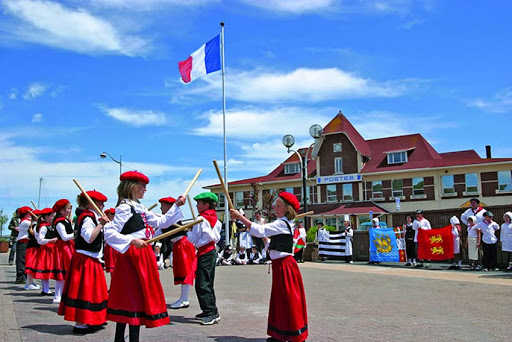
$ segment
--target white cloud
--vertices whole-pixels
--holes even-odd
[[[83,8],[73,9],[68,8],[56,2],[32,0],[6,0],[2,3],[6,13],[18,18],[21,22],[13,22],[3,25],[4,30],[10,33],[12,38],[22,41],[52,46],[83,53],[106,53],[121,54],[131,56],[141,54],[148,48],[148,43],[143,39],[135,36],[125,35],[117,30],[113,24],[104,19],[94,16]]]
[[[253,6],[262,8],[274,12],[279,12],[297,14],[312,12],[324,11],[330,9],[338,1],[334,0],[281,0],[277,1],[273,0],[244,0],[244,2],[248,4]]]
[[[8,96],[10,100],[16,100],[17,98],[17,94],[18,92],[16,88],[12,88],[10,94],[9,92],[9,96]]]
[[[126,108],[114,108],[100,107],[106,115],[129,125],[137,127],[146,126],[155,126],[164,125],[168,122],[165,113],[149,110],[137,110]]]
[[[160,9],[166,7],[190,7],[203,5],[211,3],[217,3],[221,0],[189,0],[185,1],[181,0],[90,0],[91,3],[96,6],[119,8],[129,10],[135,11],[142,10],[151,10]]]
[[[324,108],[322,109],[312,109],[296,107],[287,107],[266,109],[251,107],[245,107],[241,108],[234,108],[226,112],[226,129],[227,135],[231,138],[242,140],[261,139],[269,137],[282,136],[286,134],[292,134],[297,137],[301,137],[308,136],[309,128],[315,121],[324,126],[332,117],[332,110]],[[209,111],[201,116],[201,119],[206,120],[206,123],[200,124],[192,132],[197,135],[218,136],[223,136],[223,116],[222,111]]]
[[[48,87],[44,84],[40,82],[37,82],[30,84],[27,90],[23,96],[23,98],[27,100],[30,99],[36,98],[44,94]]]
[[[304,68],[300,68],[287,73],[265,70],[255,70],[247,72],[231,71],[226,86],[226,92],[230,98],[245,102],[260,102],[274,103],[290,101],[311,102],[352,98],[398,97],[410,92],[419,87],[422,81],[415,79],[405,79],[380,82],[368,78],[364,78],[337,68],[316,69]],[[178,93],[177,97],[189,95],[216,96],[220,94],[220,89],[219,75],[214,74],[208,77],[201,78],[202,82],[185,89]]]
[[[34,123],[39,123],[43,121],[43,115],[39,113],[38,113],[34,115],[31,122]]]
[[[472,100],[468,101],[468,106],[479,108],[490,112],[499,113],[503,113],[508,112],[512,110],[512,88],[506,88],[497,93],[495,96],[489,99],[479,98]]]

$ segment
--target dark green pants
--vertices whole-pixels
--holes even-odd
[[[216,306],[216,301],[214,289],[215,268],[217,256],[216,249],[198,257],[195,284],[195,289],[202,312],[208,316],[217,314],[218,310]]]

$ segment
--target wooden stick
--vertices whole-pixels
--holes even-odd
[[[38,220],[39,217],[36,215],[30,210],[29,211],[29,212],[35,220]]]
[[[308,212],[300,214],[299,213],[296,217],[296,219],[300,219],[307,216],[313,215],[315,213],[312,211],[308,211]]]
[[[33,205],[34,209],[38,210],[38,209],[34,202],[31,200],[31,204]]]
[[[185,191],[185,192],[181,195],[185,197],[191,189],[194,184],[198,178],[202,171],[202,169],[199,169],[189,185]]]
[[[164,238],[186,229],[202,222],[204,222],[203,221],[202,217],[201,219],[195,220],[184,225],[174,229],[170,231],[155,237],[152,239],[146,241],[147,244],[150,244]]]
[[[87,193],[80,184],[77,179],[73,179],[73,181],[82,192],[88,201],[99,216],[104,217],[108,220],[105,221],[110,222],[110,221],[106,216],[97,206]]]
[[[219,179],[224,191],[226,198],[227,202],[228,200],[229,209],[235,209],[230,197],[227,189],[224,182],[223,177],[222,177],[218,166],[216,160],[213,160],[213,163],[215,167]]]
[[[196,221],[196,216],[194,211],[192,203],[189,195],[187,195],[187,200],[189,204],[190,210],[194,221],[195,219]]]
[[[148,208],[146,209],[149,211],[156,207],[158,204],[156,203],[152,205]]]

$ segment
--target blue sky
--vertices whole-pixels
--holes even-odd
[[[220,73],[211,74],[186,85],[180,82],[176,64],[220,32],[220,21],[226,22],[226,84],[229,181],[266,174],[287,156],[281,137],[289,132],[296,137],[298,147],[310,146],[308,128],[313,124],[325,125],[340,109],[366,139],[413,133],[422,133],[439,152],[474,149],[484,157],[484,145],[492,145],[494,157],[512,157],[510,115],[512,110],[511,25],[512,2],[504,1],[424,1],[246,0],[234,1],[212,0],[74,0],[64,1],[0,0],[0,157],[0,208],[10,215],[14,209],[38,200],[39,178],[43,178],[40,206],[50,206],[59,198],[74,199],[78,191],[71,178],[76,178],[88,189],[95,188],[110,197],[107,206],[115,205],[119,171],[118,164],[98,156],[104,150],[116,158],[122,155],[124,170],[136,169],[147,174],[151,180],[144,202],[149,206],[162,196],[176,196],[184,190],[199,168],[205,169],[190,195],[202,192],[201,187],[218,182],[211,160],[223,161],[222,112]]]

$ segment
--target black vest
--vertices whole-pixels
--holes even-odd
[[[55,228],[50,225],[45,225],[47,229],[47,231],[45,235],[44,239],[52,239],[56,237],[58,235],[55,229]],[[38,226],[37,230],[38,234],[40,231],[40,227],[42,226]]]
[[[38,248],[39,246],[39,245],[36,238],[35,239],[35,234],[31,233],[30,234],[30,229],[32,229],[34,231],[36,228],[34,224],[33,226],[31,222],[31,225],[29,229],[29,241],[27,245],[27,248]]]
[[[135,211],[134,207],[130,205],[130,207],[132,215],[129,220],[125,223],[122,230],[121,229],[121,234],[126,235],[136,232],[143,229],[147,229],[144,221],[141,215]]]
[[[412,229],[412,224],[408,224],[406,225],[405,238],[407,240],[414,240],[415,232],[413,228]]]
[[[53,224],[53,228],[54,228],[56,233],[56,237],[60,240],[62,240],[62,238],[59,233],[56,229],[56,227],[58,223],[62,223],[64,225],[66,233],[69,234],[73,233],[73,228],[71,224],[65,217],[61,216],[54,220]]]
[[[84,210],[77,220],[77,225],[78,233],[75,239],[75,244],[76,250],[84,250],[93,253],[97,253],[101,251],[103,242],[103,232],[100,232],[96,238],[92,243],[88,243],[82,236],[80,232],[84,221],[86,217],[90,217],[93,221],[96,226],[98,224],[96,218],[95,214],[89,210]]]
[[[185,236],[187,235],[187,231],[185,230],[181,230],[183,231],[178,232],[167,237],[166,239],[172,239],[176,238],[180,236]],[[163,229],[162,228],[162,233],[165,233],[179,227],[175,225],[173,225],[167,228]],[[177,222],[178,225],[182,225],[182,222],[180,221]]]
[[[270,237],[271,241],[269,246],[269,250],[275,250],[280,252],[293,253],[293,236],[292,232],[291,227],[287,221],[283,220],[281,221],[285,222],[290,232],[290,234],[281,234],[275,235]]]

